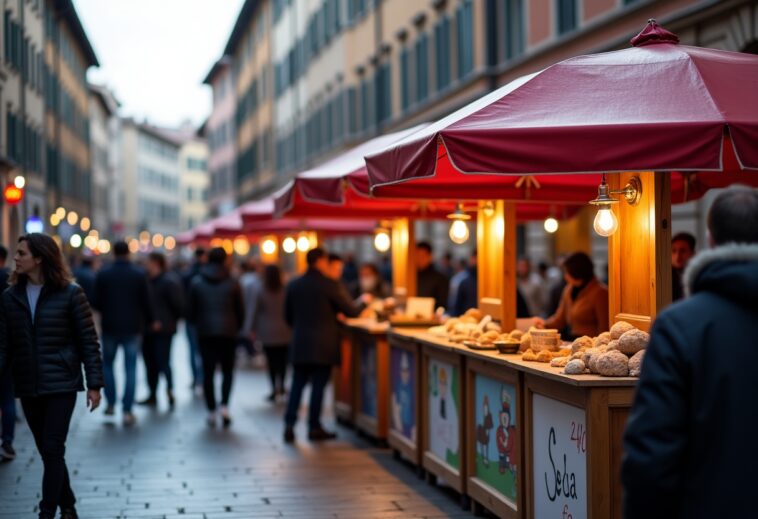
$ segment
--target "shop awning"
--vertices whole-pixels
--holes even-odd
[[[517,185],[526,197],[525,184],[531,184],[529,199],[587,200],[595,194],[600,173],[634,171],[668,171],[680,173],[672,178],[672,201],[697,198],[705,189],[742,181],[755,182],[757,176],[744,174],[744,170],[758,169],[758,56],[679,45],[678,38],[652,21],[632,42],[635,47],[625,50],[573,58],[516,80],[381,152],[365,157],[373,195],[384,197],[409,197],[510,198]],[[571,173],[589,174],[550,176]]]

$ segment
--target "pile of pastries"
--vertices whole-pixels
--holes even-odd
[[[503,332],[500,325],[493,321],[491,315],[486,315],[476,308],[471,308],[459,317],[451,318],[442,325],[429,328],[428,333],[456,343],[474,343],[482,347],[492,346],[497,342],[520,342],[523,332],[516,330],[509,332]]]
[[[649,335],[623,320],[615,323],[609,332],[604,332],[596,337],[582,336],[566,347],[536,351],[529,346],[523,351],[522,360],[550,363],[552,367],[563,367],[566,374],[581,374],[590,373],[610,377],[639,376],[646,348],[649,341]],[[526,345],[522,341],[522,349]]]

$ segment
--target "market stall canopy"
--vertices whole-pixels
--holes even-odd
[[[757,175],[746,175],[743,170],[758,169],[758,56],[679,45],[677,37],[652,21],[633,41],[632,49],[573,58],[518,79],[399,142],[382,152],[365,157],[373,195],[385,197],[421,197],[510,198],[514,190],[533,200],[554,199],[565,201],[593,197],[602,172],[661,171],[679,172],[672,179],[672,200],[682,201],[700,196],[706,189],[736,182],[755,182]],[[527,194],[523,184],[531,184],[531,192]],[[580,172],[587,175],[552,175]]]
[[[236,233],[251,239],[271,234],[282,235],[306,231],[317,232],[326,236],[342,236],[372,234],[376,226],[376,221],[370,220],[315,218],[282,218],[273,220],[250,223],[245,224],[241,233]]]

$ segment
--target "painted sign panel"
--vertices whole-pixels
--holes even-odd
[[[587,488],[586,461],[587,437],[584,410],[543,396],[535,394],[533,398],[533,425],[534,503],[535,517],[544,518],[582,519],[587,517]]]
[[[517,500],[517,486],[518,458],[521,446],[518,438],[517,407],[516,390],[514,386],[477,374],[475,378],[475,428],[471,440],[476,443],[475,477],[492,487],[515,504]]]
[[[378,406],[377,401],[377,351],[375,343],[366,341],[361,343],[360,348],[360,377],[361,407],[360,412],[364,415],[374,418],[377,418],[377,410]]]
[[[417,440],[416,407],[416,360],[414,355],[406,350],[399,348],[391,348],[391,359],[391,428],[415,444]]]
[[[429,445],[429,450],[440,459],[456,470],[460,470],[459,418],[460,414],[460,403],[459,399],[460,385],[460,376],[458,367],[433,359],[429,359],[428,368],[428,415],[429,429],[428,433]]]

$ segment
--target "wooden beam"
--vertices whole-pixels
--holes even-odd
[[[515,274],[516,256],[516,216],[515,203],[500,200],[492,202],[480,202],[478,207],[477,226],[478,286],[478,306],[481,311],[491,315],[500,322],[504,329],[516,328],[516,278]]]
[[[393,291],[393,295],[397,297],[411,297],[416,295],[416,272],[415,249],[415,235],[413,222],[406,218],[401,218],[393,221],[391,225],[391,246]]]

